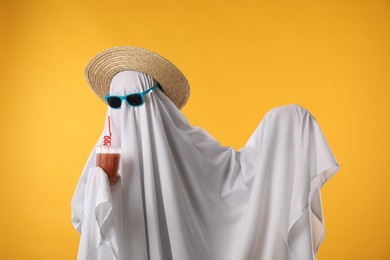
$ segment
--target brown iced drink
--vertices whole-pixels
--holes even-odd
[[[112,146],[103,145],[97,147],[96,160],[96,165],[102,168],[106,173],[111,184],[117,183],[119,165],[120,159],[120,149],[121,148]]]

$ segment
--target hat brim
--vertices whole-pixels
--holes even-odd
[[[176,66],[166,59],[159,55],[149,50],[132,46],[122,46],[108,49],[96,55],[87,65],[85,69],[85,76],[88,83],[95,93],[105,102],[104,96],[109,93],[111,81],[115,74],[126,70],[142,72],[154,78],[160,85],[165,95],[180,109],[185,105],[189,97],[190,91],[189,83],[184,75]]]

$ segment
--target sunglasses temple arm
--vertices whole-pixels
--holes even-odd
[[[154,86],[155,87],[150,88],[143,93],[146,94],[147,94],[152,91],[156,90],[159,86],[160,85],[158,85]]]

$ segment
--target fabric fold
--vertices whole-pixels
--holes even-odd
[[[78,259],[119,259],[118,254],[118,248],[116,236],[114,230],[114,226],[112,212],[112,199],[110,187],[106,173],[99,167],[93,167],[89,169],[85,189],[85,194],[83,219],[81,228],[80,247],[79,245]]]

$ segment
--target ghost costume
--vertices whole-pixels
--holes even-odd
[[[339,167],[315,118],[304,108],[295,104],[277,107],[268,111],[244,147],[237,151],[230,147],[223,146],[202,128],[191,126],[183,114],[165,95],[160,88],[146,95],[144,106],[133,108],[123,101],[121,109],[108,108],[107,113],[111,118],[112,144],[122,147],[122,157],[119,171],[120,179],[116,184],[110,186],[107,176],[101,168],[95,166],[95,152],[93,148],[79,181],[71,204],[73,225],[80,233],[78,259],[177,260],[262,260],[315,259],[325,232],[320,189],[329,178],[338,171]],[[124,71],[115,75],[111,83],[110,95],[121,95],[145,91],[158,83],[154,79],[143,73],[132,71]],[[104,130],[97,144],[101,144],[103,136],[108,134],[107,118]]]

